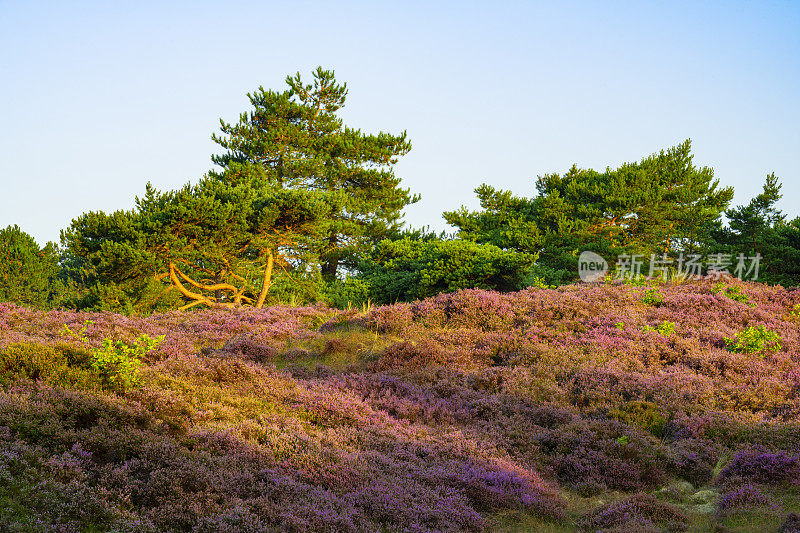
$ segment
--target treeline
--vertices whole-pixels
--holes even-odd
[[[564,174],[547,174],[536,179],[537,196],[528,199],[484,184],[476,189],[481,209],[444,212],[444,218],[456,231],[450,235],[404,228],[403,209],[420,198],[401,186],[393,165],[412,148],[405,132],[369,134],[346,126],[338,114],[346,102],[347,86],[337,82],[333,72],[318,68],[308,84],[298,74],[287,78],[284,91],[259,89],[248,96],[253,107],[234,123],[221,122],[220,133],[211,137],[223,150],[211,158],[218,168],[179,190],[160,191],[148,184],[130,211],[84,213],[62,231],[60,245],[49,243],[42,248],[16,225],[0,231],[0,299],[44,308],[65,307],[143,314],[159,310],[323,301],[338,306],[411,300],[458,289],[475,287],[508,291],[532,285],[558,285],[576,280],[579,252],[589,249],[610,259],[624,255],[647,257],[680,253],[761,256],[760,281],[796,286],[800,277],[800,218],[790,221],[775,207],[781,196],[778,178],[768,175],[762,193],[743,206],[730,208],[734,189],[721,186],[710,168],[693,165],[690,141],[618,168],[601,171],[573,167]]]

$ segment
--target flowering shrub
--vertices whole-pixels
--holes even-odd
[[[800,484],[800,454],[791,454],[784,451],[772,452],[767,451],[760,447],[756,447],[737,453],[719,474],[718,480],[723,481],[735,477],[741,478],[758,483],[767,484],[774,484],[789,483]]]
[[[800,440],[800,332],[790,311],[800,304],[800,292],[746,283],[735,285],[754,307],[713,291],[711,282],[658,285],[659,302],[641,306],[642,288],[621,283],[526,289],[513,294],[469,289],[409,303],[340,311],[321,306],[172,312],[141,318],[104,313],[42,312],[0,303],[0,530],[232,531],[497,531],[508,520],[533,521],[541,529],[679,530],[694,520],[722,529],[740,513],[771,510],[770,501],[789,512],[796,502]],[[754,358],[747,350],[729,350],[726,341],[756,324],[777,335],[782,348]],[[684,510],[650,496],[668,484],[694,485],[674,498]],[[712,494],[703,518],[689,501],[693,491]],[[748,485],[755,490],[737,495],[736,487]]]
[[[615,527],[622,527],[626,530],[633,531],[646,531],[652,528],[658,530],[678,528],[685,529],[689,517],[676,506],[660,501],[648,494],[637,494],[628,498],[605,505],[583,517],[580,524],[584,529],[597,530],[604,530]]]
[[[717,505],[719,513],[723,515],[736,511],[744,509],[755,509],[765,507],[773,510],[777,510],[778,506],[774,499],[757,486],[749,483],[738,485],[730,490],[723,493],[718,500]]]

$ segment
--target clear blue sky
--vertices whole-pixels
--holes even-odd
[[[248,108],[246,93],[260,86],[282,88],[285,75],[299,71],[307,74],[318,65],[333,69],[351,87],[344,121],[369,132],[407,130],[414,147],[396,168],[406,185],[423,198],[407,210],[410,225],[445,229],[440,212],[463,205],[476,206],[472,190],[482,182],[533,196],[536,175],[567,170],[571,164],[600,169],[630,161],[692,137],[696,162],[714,167],[718,179],[736,187],[735,203],[743,203],[759,191],[765,175],[774,170],[784,181],[783,209],[792,217],[800,215],[800,37],[800,2],[529,2],[521,3],[423,2],[125,2],[0,2],[0,227],[17,223],[41,242],[58,239],[59,231],[83,211],[129,208],[148,180],[165,189],[196,179],[212,167],[209,156],[219,150],[210,139],[221,117],[231,121]]]

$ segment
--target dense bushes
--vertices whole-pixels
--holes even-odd
[[[713,284],[659,285],[661,306],[642,305],[641,296],[654,287],[607,285],[526,290],[512,294],[470,289],[415,302],[338,311],[321,306],[166,313],[139,319],[106,313],[38,312],[11,305],[0,305],[0,440],[0,476],[1,528],[15,530],[82,529],[136,531],[197,530],[463,531],[496,530],[506,517],[587,529],[650,530],[721,527],[759,512],[774,530],[800,502],[798,486],[800,339],[791,311],[800,303],[800,293],[749,284],[736,285],[756,307],[713,293]],[[139,353],[138,387],[115,387],[92,361],[104,345],[134,347],[141,336],[165,337],[152,351]],[[780,335],[783,348],[764,357],[729,351],[724,340],[757,323]],[[644,327],[674,322],[676,334],[660,335]],[[83,498],[91,512],[73,507]]]
[[[520,289],[536,258],[529,254],[506,251],[492,245],[483,245],[461,240],[441,240],[419,241],[408,238],[401,240],[380,242],[360,266],[361,274],[359,278],[369,286],[371,299],[378,303],[391,303],[431,297],[443,292],[451,292],[459,289],[470,288],[494,289],[501,291],[510,291]]]

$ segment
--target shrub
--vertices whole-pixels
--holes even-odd
[[[730,490],[722,493],[719,498],[717,503],[718,511],[723,516],[737,510],[746,509],[768,508],[773,510],[777,510],[778,506],[773,498],[767,494],[759,487],[750,483],[747,483],[742,485],[738,485]]]
[[[154,339],[146,334],[142,334],[131,343],[104,338],[101,348],[89,348],[89,365],[99,376],[104,387],[115,391],[122,392],[137,385],[139,381],[138,375],[141,364],[141,358],[156,348],[165,339],[164,334]],[[78,331],[73,331],[67,324],[63,325],[60,334],[66,337],[70,337],[84,344],[89,344],[89,339],[87,333],[89,327],[95,323],[88,319]]]
[[[673,446],[675,468],[678,475],[697,486],[701,486],[711,481],[722,450],[721,446],[713,441],[705,439],[696,439],[692,438],[679,440]]]
[[[737,453],[719,474],[718,479],[721,482],[735,477],[762,484],[779,484],[787,482],[800,483],[800,455],[790,454],[783,451],[769,452],[759,448],[751,448]]]
[[[349,309],[355,307],[361,307],[369,302],[371,289],[369,283],[362,279],[354,277],[349,277],[342,281],[337,280],[327,286],[325,293],[325,300],[332,306],[339,309]]]
[[[768,329],[763,325],[751,326],[746,328],[734,338],[726,338],[725,340],[729,351],[739,353],[751,353],[776,352],[782,350],[782,339],[777,333]]]
[[[651,402],[643,401],[631,401],[611,411],[608,415],[626,424],[639,427],[657,436],[661,436],[663,431],[666,420],[661,414],[657,406]]]
[[[688,517],[684,511],[669,503],[660,501],[648,494],[637,494],[628,498],[604,505],[581,518],[580,524],[583,528],[595,531],[610,528],[627,526],[628,530],[642,530],[642,526],[651,526],[659,525],[671,528],[683,526],[688,522]]]
[[[54,345],[45,345],[29,342],[11,344],[0,350],[0,384],[9,384],[20,379],[35,381],[40,381],[63,387],[74,387],[80,389],[91,389],[99,384],[98,377],[89,367],[89,357],[87,353],[62,344]]]
[[[385,240],[377,244],[359,268],[363,271],[360,276],[371,289],[371,298],[375,301],[384,304],[400,301],[409,301],[466,288],[478,288],[505,291],[518,290],[523,287],[523,281],[536,260],[536,255],[501,249],[490,244],[481,244],[465,240],[441,240],[419,241],[407,238],[394,241]]]
[[[672,335],[675,331],[676,323],[669,321],[663,321],[654,327],[649,325],[645,325],[642,329],[645,331],[652,331],[658,333],[663,336],[668,336]],[[623,327],[618,327],[618,329],[624,329],[624,325]]]
[[[711,290],[711,294],[721,295],[735,301],[749,305],[751,307],[756,307],[755,303],[750,301],[749,297],[743,293],[741,287],[737,286],[729,287],[724,283],[721,282],[714,285]]]
[[[657,307],[663,304],[663,296],[661,292],[656,288],[651,289],[647,290],[641,300],[645,304]]]
[[[800,514],[796,513],[790,513],[786,518],[779,530],[779,533],[795,533],[800,532]]]
[[[144,334],[129,344],[121,341],[115,341],[105,338],[101,348],[90,350],[91,366],[99,375],[104,385],[108,388],[121,392],[138,385],[139,379],[138,375],[142,357],[154,349],[163,340],[163,336],[153,339]]]

